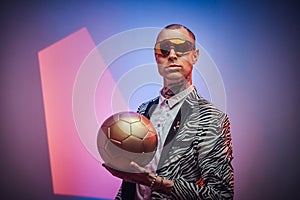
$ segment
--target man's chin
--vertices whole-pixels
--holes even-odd
[[[181,83],[188,82],[188,81],[184,76],[180,75],[175,75],[177,76],[173,75],[175,76],[169,76],[165,78],[165,82],[168,84]]]

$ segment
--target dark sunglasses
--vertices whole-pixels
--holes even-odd
[[[164,40],[155,44],[154,51],[155,49],[155,54],[158,54],[164,57],[167,57],[170,53],[171,49],[175,49],[174,50],[177,56],[181,56],[189,52],[190,51],[195,49],[195,46],[189,41],[184,40],[176,38],[172,39],[170,39]]]

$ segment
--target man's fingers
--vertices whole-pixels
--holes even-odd
[[[130,161],[130,165],[136,172],[137,173],[143,173],[147,175],[152,172],[150,170],[140,166],[136,163],[133,161],[131,163]]]
[[[137,170],[139,170],[140,167],[136,162],[132,161],[131,160],[130,165],[131,167]]]
[[[147,173],[145,172],[146,170],[146,169],[140,166],[136,163],[133,161],[132,162],[131,160],[130,165],[134,170],[135,168],[136,173]]]

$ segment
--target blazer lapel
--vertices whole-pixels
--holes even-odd
[[[192,92],[192,93],[188,95],[176,116],[168,133],[161,156],[159,162],[157,170],[158,169],[159,170],[165,166],[169,164],[167,163],[173,162],[182,156],[181,152],[183,152],[191,145],[191,141],[184,141],[181,139],[183,135],[187,132],[186,122],[192,117],[191,115],[194,111],[193,107],[194,108],[197,104],[198,106],[197,97],[198,97],[195,91]]]
[[[150,117],[157,106],[159,102],[159,98],[158,97],[156,98],[150,102],[149,103],[146,108],[144,112],[142,113],[140,114],[142,114],[149,119],[150,119]]]

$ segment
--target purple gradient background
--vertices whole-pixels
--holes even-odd
[[[117,33],[130,29],[144,27],[161,27],[171,23],[181,23],[191,28],[195,33],[200,44],[208,51],[220,70],[225,85],[227,97],[227,111],[231,120],[234,149],[235,185],[235,199],[241,200],[266,199],[295,199],[300,198],[298,186],[300,164],[299,159],[300,141],[298,124],[300,121],[298,103],[300,99],[298,78],[299,72],[299,7],[296,3],[269,1],[246,2],[234,1],[210,1],[202,2],[166,1],[162,3],[158,1],[124,2],[120,1],[100,2],[71,1],[67,3],[39,2],[28,2],[22,3],[6,3],[1,6],[1,66],[0,64],[1,106],[1,199],[34,199],[75,200],[85,198],[54,195],[52,188],[49,157],[37,52],[83,27],[87,27],[95,42],[98,43]]]

